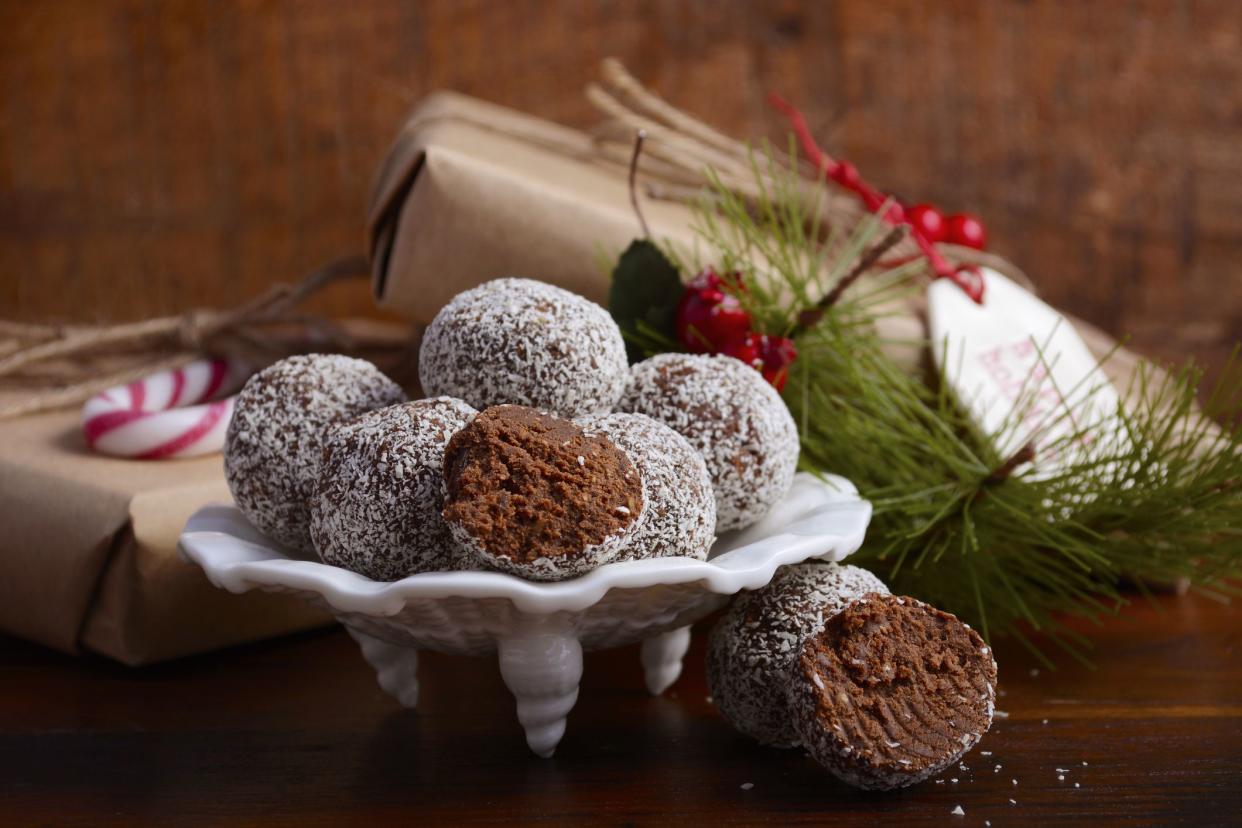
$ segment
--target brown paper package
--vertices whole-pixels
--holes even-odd
[[[369,236],[374,292],[380,304],[424,324],[457,292],[500,276],[526,276],[557,284],[603,304],[608,289],[606,262],[616,257],[640,230],[629,200],[625,169],[598,163],[587,135],[508,109],[454,93],[439,92],[426,99],[405,123],[378,177],[370,208]],[[643,210],[655,236],[691,243],[690,211],[680,204],[643,198]]]
[[[176,540],[189,515],[203,504],[230,501],[219,455],[167,462],[137,462],[103,457],[87,451],[75,411],[0,421],[0,630],[71,653],[93,653],[135,666],[311,628],[329,622],[327,616],[294,598],[261,593],[233,595],[211,585],[200,569],[180,559]]]
[[[524,276],[558,284],[604,305],[608,288],[608,265],[641,232],[631,206],[626,168],[601,159],[587,134],[464,95],[442,91],[425,99],[407,119],[378,175],[369,210],[369,243],[374,294],[379,304],[417,323],[427,323],[454,294],[500,276]],[[683,204],[639,196],[652,236],[694,250],[693,212]],[[922,304],[916,299],[880,322],[889,341],[924,340],[926,327]],[[1127,389],[1139,359],[1122,348],[1104,366],[1119,389]],[[1116,341],[1086,323],[1070,319],[1098,358],[1115,351]],[[911,370],[926,359],[925,352],[893,345],[891,355]]]

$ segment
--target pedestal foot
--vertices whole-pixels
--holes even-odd
[[[682,627],[646,640],[641,644],[641,661],[644,669],[646,685],[651,695],[660,695],[677,680],[683,670],[683,659],[689,647],[691,634],[690,627]]]
[[[417,650],[388,643],[347,626],[347,631],[360,646],[364,659],[376,671],[378,682],[381,688],[406,708],[415,708],[419,697],[419,685],[417,675],[418,659]]]
[[[566,718],[576,701],[582,672],[582,648],[577,638],[567,633],[549,632],[498,641],[499,666],[506,685],[515,697],[518,718],[525,731],[527,742],[532,751],[543,758],[551,757],[565,730]]]

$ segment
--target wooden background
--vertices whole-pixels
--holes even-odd
[[[1053,301],[1161,356],[1197,356],[1217,366],[1242,333],[1242,4],[1230,0],[1033,0],[1029,2],[723,2],[716,0],[477,2],[120,0],[29,3],[0,4],[0,316],[27,319],[125,319],[238,300],[272,281],[289,279],[330,257],[361,249],[363,211],[370,180],[405,112],[428,90],[449,87],[582,127],[595,119],[580,91],[602,56],[614,53],[666,96],[734,134],[779,137],[784,133],[762,98],[776,89],[803,105],[827,146],[850,158],[879,183],[909,198],[980,213],[991,229],[995,249],[1025,268]],[[364,292],[335,295],[334,309],[355,314],[369,306]]]

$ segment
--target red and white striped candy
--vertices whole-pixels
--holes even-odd
[[[157,373],[131,384],[113,387],[94,396],[85,404],[82,415],[82,425],[87,444],[92,450],[109,455],[139,459],[164,459],[192,457],[221,451],[235,398],[212,401],[219,394],[233,389],[245,376],[245,370],[230,361],[216,359],[196,361],[178,369]]]

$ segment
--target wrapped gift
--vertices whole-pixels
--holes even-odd
[[[0,587],[0,631],[36,641],[69,653],[91,652],[129,664],[138,665],[305,629],[326,623],[329,618],[292,597],[263,594],[233,595],[212,586],[199,569],[179,559],[177,540],[188,516],[203,504],[230,500],[219,454],[196,459],[158,462],[135,462],[89,453],[75,412],[61,412],[0,421]]]
[[[408,117],[379,172],[369,208],[368,233],[373,292],[379,304],[423,325],[455,294],[501,275],[525,276],[551,282],[606,305],[610,269],[620,252],[642,232],[631,203],[627,166],[589,135],[533,116],[456,93],[438,92],[425,99]],[[704,244],[693,231],[694,210],[678,200],[652,197],[640,186],[635,193],[652,236],[695,251]],[[927,354],[902,343],[927,338],[923,297],[911,296],[879,321],[892,356],[913,371],[921,367]],[[1071,317],[1073,324],[1097,358],[1112,354],[1103,367],[1119,389],[1128,389],[1139,360],[1105,333]],[[978,261],[1004,270],[1012,278],[1032,288],[1019,270],[989,255]]]
[[[630,201],[625,167],[600,158],[586,134],[463,95],[443,92],[430,96],[409,116],[380,172],[370,206],[369,236],[374,292],[379,304],[425,324],[456,293],[489,279],[507,275],[525,276],[551,282],[603,303],[612,261],[641,231]],[[638,194],[653,236],[693,244],[692,211],[682,204]]]

